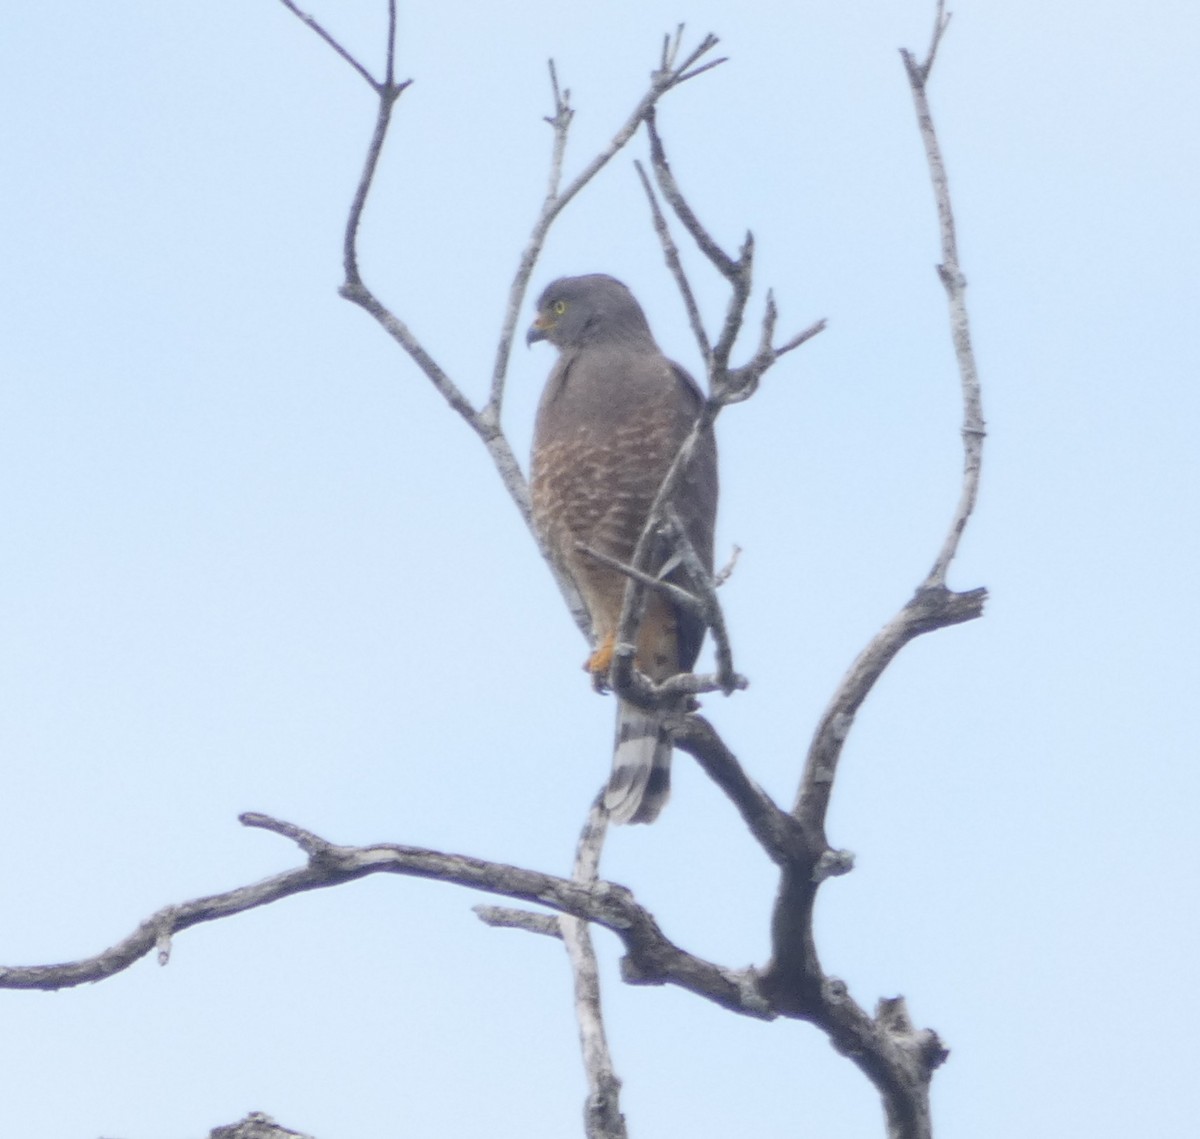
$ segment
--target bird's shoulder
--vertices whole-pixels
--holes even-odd
[[[546,402],[554,401],[591,403],[596,400],[604,402],[678,401],[686,407],[698,410],[704,399],[702,392],[687,370],[667,357],[654,345],[599,344],[583,346],[563,352],[550,376],[545,393]]]

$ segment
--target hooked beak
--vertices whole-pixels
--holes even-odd
[[[535,319],[526,334],[526,342],[528,348],[535,342],[547,339],[547,332],[550,322],[540,313]]]

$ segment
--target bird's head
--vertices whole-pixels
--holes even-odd
[[[574,348],[593,343],[620,341],[653,341],[645,316],[628,288],[614,278],[601,273],[582,276],[561,278],[549,284],[538,299],[536,316],[526,335],[527,346],[543,339],[561,349]]]

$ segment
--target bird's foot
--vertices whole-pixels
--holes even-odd
[[[599,692],[605,692],[609,689],[608,679],[614,653],[615,641],[615,634],[610,634],[601,640],[594,652],[590,655],[584,665],[585,670],[590,673],[594,689]]]

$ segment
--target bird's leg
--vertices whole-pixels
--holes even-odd
[[[602,637],[596,648],[584,664],[584,668],[591,674],[593,687],[599,692],[604,692],[608,690],[608,679],[613,657],[616,637],[615,631]]]

